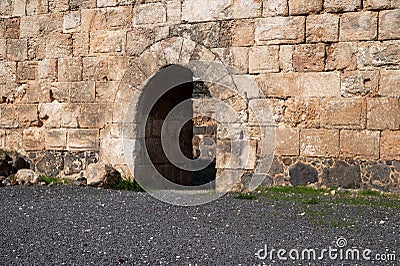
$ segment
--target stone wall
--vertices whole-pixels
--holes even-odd
[[[91,152],[129,176],[124,156],[121,137],[122,123],[131,97],[140,98],[140,90],[131,90],[126,84],[142,88],[148,79],[164,65],[186,63],[191,60],[219,61],[238,69],[233,78],[238,88],[244,78],[253,80],[260,90],[255,93],[253,87],[243,86],[245,100],[243,105],[234,105],[249,115],[247,107],[258,108],[270,105],[277,126],[275,158],[265,184],[299,184],[316,183],[330,186],[371,187],[387,190],[398,190],[400,181],[400,1],[394,0],[141,0],[2,0],[0,4],[0,148],[7,150],[16,150],[24,154],[41,154],[40,158],[48,158],[48,154],[63,158],[69,153]],[[249,140],[253,163],[236,188],[244,188],[256,165],[262,163],[263,155],[257,150],[259,139],[250,135]],[[217,135],[217,168],[224,169],[225,150],[223,137]],[[251,124],[251,117],[245,116],[243,123]]]

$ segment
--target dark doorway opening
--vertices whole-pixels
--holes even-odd
[[[215,158],[205,169],[198,171],[190,171],[182,169],[178,167],[169,161],[163,149],[161,138],[163,124],[167,116],[175,106],[188,99],[196,100],[194,98],[198,97],[198,88],[204,90],[204,86],[199,86],[198,82],[185,82],[193,79],[193,74],[189,69],[176,65],[171,65],[160,70],[149,82],[144,89],[143,97],[151,98],[157,96],[157,99],[152,107],[146,120],[145,131],[145,143],[148,154],[152,163],[160,174],[170,181],[177,184],[187,186],[194,186],[203,185],[215,180],[216,174]],[[195,159],[199,157],[199,151],[198,147],[199,141],[199,120],[195,115],[193,111],[193,107],[187,110],[194,119],[186,122],[179,133],[179,146],[184,156],[190,159]],[[161,93],[158,92],[172,83],[171,80],[175,81],[182,79],[182,84],[176,86],[164,93],[158,98]],[[216,134],[216,125],[214,131],[209,134]],[[200,138],[205,135],[200,134]]]

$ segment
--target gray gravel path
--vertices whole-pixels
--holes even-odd
[[[116,191],[92,188],[67,186],[45,187],[9,187],[0,189],[0,265],[120,265],[282,265],[400,265],[400,216],[397,209],[389,209],[374,207],[305,205],[294,202],[282,202],[264,198],[253,200],[236,199],[233,195],[228,195],[212,203],[196,207],[176,207],[158,201],[147,194],[123,191]],[[349,244],[344,248],[372,249],[373,254],[395,254],[397,262],[359,261],[344,261],[325,259],[321,261],[294,260],[284,261],[277,259],[276,254],[272,260],[268,258],[261,260],[254,255],[267,244],[269,249],[302,249],[306,248],[321,249],[336,246],[336,242],[339,237],[344,237]]]

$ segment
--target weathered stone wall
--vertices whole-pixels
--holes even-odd
[[[260,94],[254,93],[253,88],[244,86],[246,101],[243,108],[271,105],[276,123],[276,157],[266,182],[274,184],[290,183],[294,184],[317,183],[333,186],[372,187],[388,190],[398,189],[400,182],[400,29],[400,1],[395,0],[147,0],[2,0],[0,4],[0,147],[7,150],[16,150],[28,154],[45,154],[50,155],[86,152],[98,153],[101,160],[111,163],[125,174],[129,175],[124,158],[121,137],[121,125],[131,97],[141,95],[120,85],[125,73],[137,69],[131,81],[139,87],[162,66],[201,59],[211,61],[219,60],[238,69],[233,79],[239,87],[243,78],[254,80],[260,89]],[[223,138],[218,136],[220,152],[217,156],[217,166],[224,169]],[[251,153],[258,154],[258,164],[263,156],[257,149],[257,138],[250,140]]]

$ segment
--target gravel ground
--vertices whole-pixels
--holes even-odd
[[[163,203],[144,193],[106,190],[87,187],[60,186],[52,187],[14,187],[0,188],[0,265],[84,265],[88,264],[101,265],[164,265],[323,265],[400,265],[400,241],[399,237],[400,217],[399,210],[395,208],[368,207],[337,205],[305,205],[300,203],[275,200],[260,197],[256,200],[237,199],[232,195],[228,195],[212,203],[195,207],[178,207]],[[389,254],[395,254],[397,262],[361,261],[342,261],[338,259],[330,259],[326,252],[322,261],[304,260],[279,260],[275,252],[274,258],[257,258],[256,253],[267,245],[269,250],[282,248],[286,250],[297,249],[301,253],[304,248],[317,250],[318,257],[322,249],[337,248],[337,239],[341,237],[347,239],[347,245],[341,249],[357,248],[361,253],[366,249],[373,250],[370,256]]]

